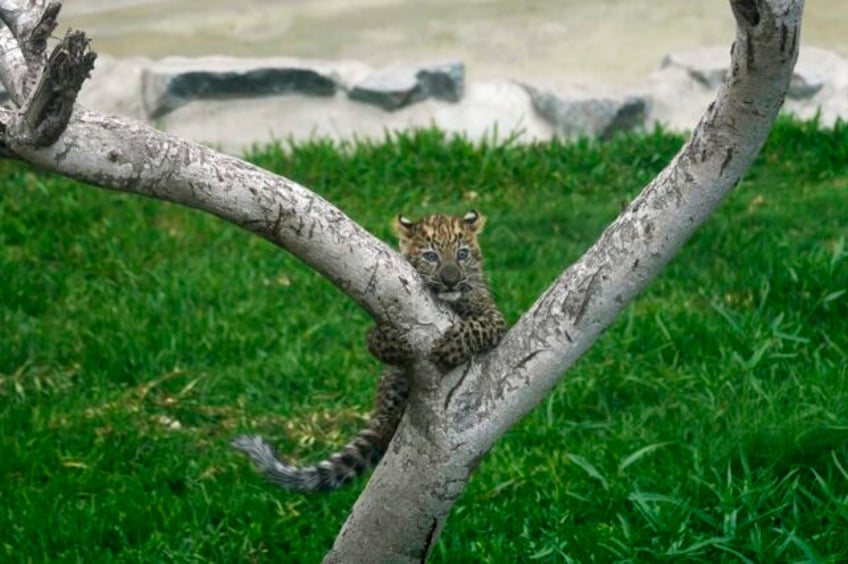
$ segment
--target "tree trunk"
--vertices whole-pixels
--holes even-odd
[[[408,331],[419,356],[407,411],[383,461],[376,469],[326,558],[327,562],[424,561],[478,461],[505,432],[533,408],[629,302],[645,287],[742,177],[760,149],[784,99],[797,56],[803,0],[730,0],[738,27],[726,80],[687,143],[664,171],[642,191],[579,261],[567,269],[522,317],[496,350],[442,376],[425,357],[433,341],[451,324],[452,314],[439,307],[420,284],[414,270],[395,252],[363,230],[332,205],[305,188],[239,160],[127,120],[97,114],[74,105],[75,96],[94,62],[83,33],[69,33],[47,58],[44,40],[54,27],[60,4],[56,0],[0,1],[0,16],[7,28],[0,30],[0,77],[17,109],[0,109],[0,153],[97,186],[175,202],[215,214],[283,247],[327,277],[380,321],[393,323]]]

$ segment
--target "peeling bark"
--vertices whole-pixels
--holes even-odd
[[[414,366],[413,392],[405,416],[381,464],[377,467],[330,551],[326,562],[425,561],[478,462],[500,436],[533,408],[621,311],[655,276],[737,183],[762,146],[784,98],[797,55],[803,0],[730,0],[738,27],[727,79],[690,138],[670,164],[632,202],[579,261],[562,273],[493,351],[442,376],[426,359]],[[450,325],[453,318],[413,281],[417,274],[400,256],[362,229],[331,204],[302,186],[239,160],[127,120],[96,114],[72,104],[92,59],[83,35],[70,35],[46,58],[44,39],[53,28],[60,5],[56,0],[0,1],[0,77],[17,109],[0,109],[0,152],[96,186],[170,201],[211,213],[246,229],[293,253],[334,283],[380,321],[393,323],[408,331],[413,345],[423,360],[433,341]]]

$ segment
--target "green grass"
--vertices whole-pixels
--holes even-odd
[[[314,461],[345,441],[366,420],[379,368],[362,346],[369,319],[340,292],[278,248],[209,216],[154,201],[96,190],[16,164],[0,163],[0,552],[7,562],[316,561],[326,552],[363,484],[316,496],[293,495],[267,485],[226,442],[238,432],[260,432],[301,461]],[[781,562],[848,560],[848,169],[848,128],[781,121],[746,179],[655,282],[619,319],[539,407],[499,442],[479,468],[448,522],[432,560],[450,562],[673,560]],[[392,216],[479,208],[490,217],[482,243],[497,300],[513,322],[564,267],[581,255],[628,200],[670,160],[683,138],[659,131],[598,142],[522,146],[492,143],[479,147],[430,131],[382,142],[336,147],[329,143],[257,150],[250,159],[313,188],[386,240]]]

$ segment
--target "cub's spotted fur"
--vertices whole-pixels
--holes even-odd
[[[495,305],[482,271],[482,256],[477,239],[486,219],[474,210],[461,217],[433,215],[415,223],[399,215],[395,225],[401,252],[422,277],[435,298],[447,304],[461,319],[436,342],[431,353],[432,360],[445,370],[466,362],[476,353],[488,350],[497,345],[506,329],[504,318]],[[402,334],[391,325],[377,325],[368,334],[368,348],[374,356],[389,366],[384,371],[379,382],[372,419],[356,438],[341,450],[316,465],[300,467],[288,464],[278,457],[271,446],[258,436],[243,436],[235,439],[232,445],[246,453],[269,480],[289,490],[306,492],[334,489],[360,474],[379,461],[386,449],[404,412],[409,392],[409,381],[406,369],[413,357],[412,350]]]

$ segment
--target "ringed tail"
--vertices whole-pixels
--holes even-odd
[[[236,437],[230,444],[235,448],[247,454],[265,477],[271,482],[287,490],[298,492],[315,492],[336,489],[362,474],[380,460],[384,450],[383,441],[379,433],[370,425],[358,433],[356,438],[337,452],[315,465],[299,466],[289,464],[277,455],[275,449],[261,437],[256,435],[244,435]]]

